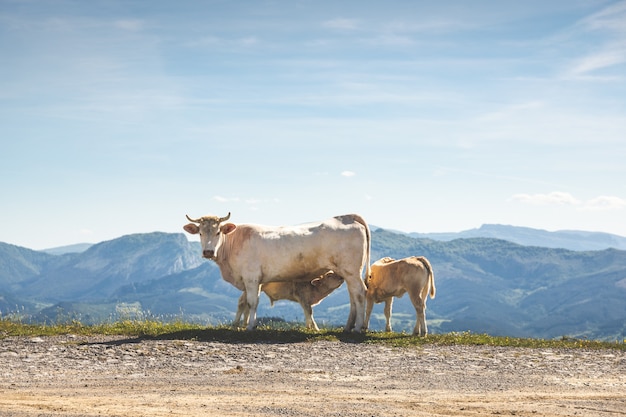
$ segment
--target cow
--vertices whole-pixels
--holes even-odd
[[[391,314],[393,297],[401,297],[407,292],[416,311],[416,323],[412,334],[423,336],[427,335],[427,327],[425,318],[426,300],[429,292],[431,299],[435,297],[436,291],[432,266],[426,258],[414,256],[394,261],[391,257],[384,257],[371,265],[371,275],[366,278],[366,309],[365,328],[367,328],[374,303],[385,302],[384,312],[386,319],[386,331],[391,332]]]
[[[269,282],[261,285],[261,289],[269,298],[272,306],[276,300],[288,300],[298,302],[302,307],[305,319],[305,326],[310,329],[320,330],[313,317],[312,307],[317,305],[332,292],[343,284],[343,279],[332,271],[330,271],[309,281]],[[248,322],[249,310],[246,298],[248,295],[244,292],[240,297],[238,303],[238,310],[232,326],[238,326],[243,315],[244,322]]]
[[[246,298],[250,313],[246,329],[253,330],[256,324],[256,313],[258,305],[260,286],[268,282],[278,282],[302,281],[304,277],[319,276],[331,270],[345,280],[350,298],[350,311],[344,331],[363,331],[366,287],[362,278],[364,266],[368,277],[370,270],[371,235],[368,225],[360,215],[354,214],[340,215],[324,221],[293,226],[264,226],[253,224],[236,224],[227,222],[231,213],[224,217],[209,215],[194,219],[186,216],[190,223],[183,227],[189,234],[200,234],[202,256],[215,262],[220,269],[223,279],[246,293]]]

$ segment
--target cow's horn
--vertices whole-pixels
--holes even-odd
[[[229,219],[231,215],[230,211],[225,217],[219,219],[219,223],[229,220]]]
[[[195,220],[191,218],[187,215],[186,214],[187,219],[191,222],[196,223],[200,223],[201,221],[200,217],[199,219],[195,219]]]

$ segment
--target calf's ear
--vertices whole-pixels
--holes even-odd
[[[234,231],[235,230],[237,226],[235,224],[231,223],[227,223],[220,226],[220,231],[224,234],[228,234]]]
[[[196,225],[192,223],[190,223],[183,226],[183,228],[184,230],[191,234],[198,234],[199,232],[199,227]]]

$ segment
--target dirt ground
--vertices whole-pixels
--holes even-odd
[[[400,348],[362,343],[323,341],[284,344],[207,342],[190,340],[156,340],[113,337],[87,337],[69,335],[61,337],[0,339],[0,416],[23,417],[46,416],[334,416],[474,416],[497,415],[535,416],[626,416],[626,353],[614,350],[566,350],[456,346],[432,346]]]

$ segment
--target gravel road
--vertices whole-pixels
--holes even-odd
[[[11,338],[0,339],[0,417],[87,416],[337,416],[468,416],[491,415],[542,416],[626,416],[626,353],[615,350],[569,350],[428,345],[423,347],[397,348],[375,344],[322,341],[295,343],[232,343],[185,340],[162,340],[97,336],[89,337],[68,335],[59,337]]]

